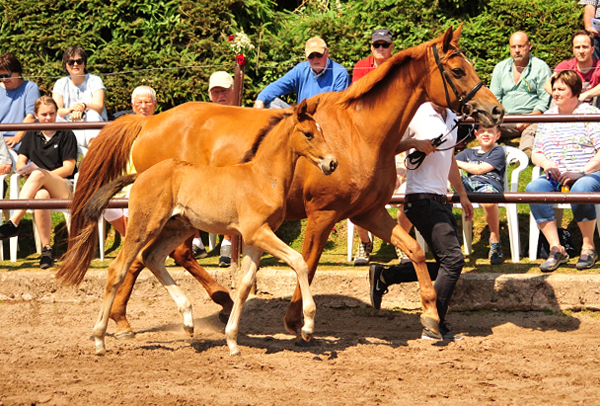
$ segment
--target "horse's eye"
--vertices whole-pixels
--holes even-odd
[[[455,77],[459,78],[465,76],[465,71],[461,68],[453,68],[452,71]]]
[[[306,131],[308,132],[304,132],[305,137],[308,139],[309,139],[309,140],[314,138],[313,133]]]

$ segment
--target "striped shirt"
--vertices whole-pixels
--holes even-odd
[[[593,158],[600,148],[600,122],[566,122],[561,123],[540,123],[536,135],[532,152],[544,154],[551,162],[555,163],[561,172],[582,170],[587,163]],[[582,103],[574,110],[573,114],[599,114],[600,110],[593,106],[586,103]],[[558,114],[558,108],[555,106],[548,110],[545,114]]]
[[[599,2],[600,0],[580,0],[579,3],[581,5],[592,5],[596,7],[595,18],[600,18],[600,11]]]

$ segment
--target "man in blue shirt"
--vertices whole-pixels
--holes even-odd
[[[318,37],[313,37],[308,40],[305,47],[305,54],[307,61],[299,63],[290,71],[278,80],[268,85],[258,96],[254,106],[256,108],[263,108],[271,103],[277,97],[295,92],[297,95],[297,103],[321,93],[333,91],[343,91],[349,86],[350,80],[346,68],[330,59],[327,45],[324,40]]]
[[[34,102],[41,96],[37,84],[23,79],[22,74],[22,66],[20,62],[14,54],[8,52],[0,55],[0,123],[31,123],[35,122],[34,111]],[[6,143],[9,147],[17,149],[26,131],[7,131],[3,133]]]

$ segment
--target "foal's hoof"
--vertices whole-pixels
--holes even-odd
[[[194,329],[192,325],[192,327],[183,325],[183,328],[185,332],[186,333],[191,337],[193,337],[194,333]]]
[[[421,314],[420,319],[422,326],[426,329],[437,335],[439,335],[439,338],[442,338],[440,332],[439,326],[439,322],[429,317],[424,314]]]
[[[227,324],[229,320],[230,314],[231,313],[226,313],[222,311],[220,313],[219,311],[218,317],[219,321],[223,323],[223,324]]]
[[[315,345],[314,341],[310,340],[310,338],[307,340],[306,340],[302,337],[301,337],[295,342],[295,346],[303,348],[307,348],[315,346]]]
[[[130,340],[135,338],[135,333],[131,330],[125,330],[115,333],[114,337],[119,340]]]

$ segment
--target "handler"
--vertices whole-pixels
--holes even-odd
[[[467,196],[454,155],[454,146],[457,140],[456,115],[450,110],[431,103],[425,103],[419,107],[399,145],[399,150],[407,150],[413,148],[427,154],[421,165],[416,167],[408,166],[405,205],[404,211],[410,221],[422,235],[433,252],[436,263],[428,263],[428,268],[431,278],[435,280],[434,286],[437,296],[437,309],[440,319],[440,335],[426,328],[422,332],[422,339],[431,340],[461,340],[463,336],[452,333],[445,321],[451,297],[464,265],[464,259],[458,237],[457,228],[452,211],[452,204],[446,199],[448,179],[459,195],[466,219],[471,220],[473,216],[473,207]],[[417,280],[413,263],[385,268],[378,265],[371,265],[369,272],[372,305],[375,309],[380,309],[382,296],[387,292],[387,287],[393,284]],[[437,149],[431,141],[442,134],[444,140]]]

